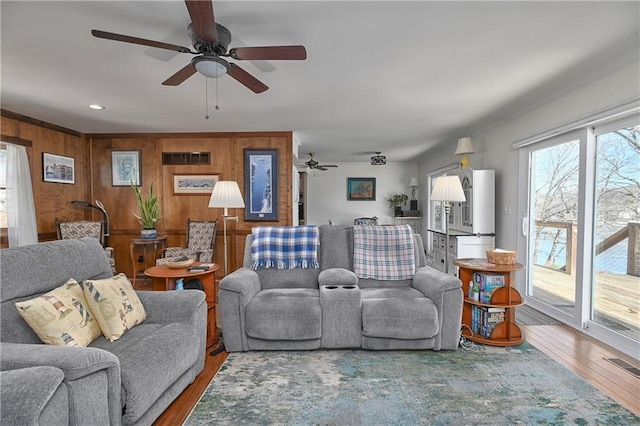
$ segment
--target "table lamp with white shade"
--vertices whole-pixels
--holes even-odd
[[[464,202],[466,199],[459,177],[455,175],[444,175],[436,178],[434,187],[430,197],[431,201],[442,201],[445,209],[446,244],[445,247],[445,272],[448,273],[449,261],[448,263],[449,243],[449,227],[448,220],[452,202]]]
[[[227,221],[238,221],[238,216],[229,216],[228,209],[231,208],[244,208],[245,206],[238,184],[234,181],[217,181],[214,187],[208,206],[210,208],[224,208],[223,217],[224,251],[224,275],[228,275],[228,259],[227,236]]]

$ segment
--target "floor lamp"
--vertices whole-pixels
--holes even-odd
[[[244,208],[245,206],[238,184],[234,181],[218,181],[214,186],[208,206],[210,208],[224,208],[223,217],[224,251],[224,275],[228,275],[228,258],[227,235],[227,221],[238,221],[238,216],[230,216],[228,213],[228,208]]]
[[[445,245],[445,272],[448,273],[449,265],[449,217],[451,205],[451,202],[464,202],[466,199],[459,177],[454,175],[450,176],[445,175],[436,178],[434,187],[430,197],[431,201],[442,201],[445,209],[446,244]]]

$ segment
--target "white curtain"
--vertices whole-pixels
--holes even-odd
[[[7,210],[8,232],[9,247],[15,247],[38,243],[37,227],[30,171],[27,154],[25,147],[17,145],[7,144],[6,190],[7,198]]]

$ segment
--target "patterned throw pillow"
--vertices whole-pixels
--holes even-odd
[[[146,317],[146,312],[130,282],[125,274],[121,273],[113,277],[100,280],[87,280],[83,283],[84,291],[88,305],[95,316],[104,336],[112,342],[118,339],[130,329],[144,321]]]
[[[33,299],[21,302],[15,304],[20,314],[43,342],[51,345],[70,346],[79,346],[86,347],[101,334],[99,326],[92,313],[88,308],[82,288],[76,280],[70,279],[63,285],[47,293]]]

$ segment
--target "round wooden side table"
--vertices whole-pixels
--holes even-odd
[[[206,296],[207,310],[207,348],[218,344],[219,338],[219,333],[216,321],[217,301],[217,286],[215,278],[215,273],[221,267],[217,264],[213,263],[206,263],[211,266],[207,270],[195,271],[190,271],[184,268],[170,268],[166,265],[153,266],[145,270],[145,274],[153,279],[152,287],[153,291],[166,291],[175,290],[176,279],[183,278],[185,283],[190,279],[197,278],[202,282]],[[196,262],[192,266],[202,265],[202,262]]]

